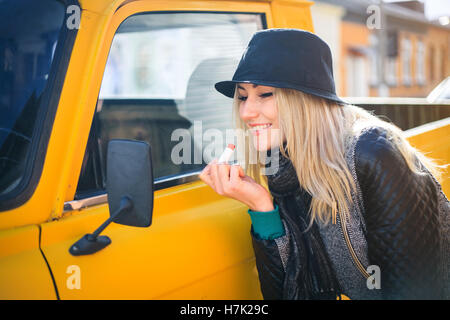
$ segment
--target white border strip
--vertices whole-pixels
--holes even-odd
[[[405,137],[408,138],[414,136],[433,130],[449,125],[450,125],[450,117],[448,117],[443,119],[432,122],[413,128],[404,131]]]
[[[450,99],[442,99],[434,101],[429,100],[426,98],[392,97],[339,97],[345,102],[355,105],[361,105],[359,104],[368,105],[387,105],[418,106],[429,105],[446,107],[450,106]]]

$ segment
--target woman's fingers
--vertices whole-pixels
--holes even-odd
[[[236,185],[241,182],[241,178],[245,177],[245,174],[241,166],[239,165],[231,165],[230,172],[230,182],[232,185]]]
[[[211,169],[213,164],[217,162],[217,159],[215,159],[207,165],[202,171],[199,176],[199,178],[207,184],[214,189],[215,189],[215,185],[213,179],[212,180]]]
[[[229,168],[227,171],[227,165],[217,164],[218,160],[215,159],[209,163],[202,171],[199,176],[204,182],[213,188],[216,192],[220,194],[224,194],[224,189],[223,184],[229,180]]]
[[[268,199],[270,200],[270,194],[267,198],[268,193],[265,189],[250,177],[246,175],[244,171],[240,165],[218,164],[217,160],[212,162],[200,173],[200,178],[209,185],[220,195],[229,197],[234,199],[240,201],[250,207],[257,207],[254,205]]]
[[[231,166],[227,164],[218,164],[218,170],[219,178],[220,178],[222,182],[226,183],[229,182],[230,178],[230,170]]]
[[[230,165],[226,164],[215,164],[217,165],[213,166],[213,170],[215,173],[214,178],[216,179],[217,183],[216,185],[218,189],[218,193],[222,195],[229,195],[228,189],[230,177]]]
[[[217,193],[221,195],[223,195],[223,191],[222,182],[219,172],[219,168],[221,165],[222,164],[217,164],[217,162],[213,163],[211,163],[211,178],[214,184],[214,188]]]
[[[206,166],[200,175],[200,178],[206,183],[212,187],[218,194],[227,196],[235,198],[235,197],[239,196],[239,188],[243,186],[241,184],[246,176],[241,166],[240,165],[218,164],[216,159]]]
[[[246,175],[243,169],[240,165],[237,165],[237,166],[239,169],[239,176],[241,177],[245,177]]]

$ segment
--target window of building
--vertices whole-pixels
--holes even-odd
[[[436,47],[434,61],[435,59],[435,69],[436,67],[435,74],[435,79],[438,83],[442,80],[443,80],[442,64],[440,63],[442,62],[441,57],[441,53],[442,53],[439,47]]]
[[[430,46],[429,55],[428,60],[429,58],[430,81],[433,82],[435,78],[435,65],[434,61],[435,57],[435,51],[434,46]]]
[[[448,59],[448,55],[446,54],[446,50],[445,46],[442,46],[441,51],[441,79],[443,79],[445,78],[447,74],[446,73],[447,67],[446,60]]]
[[[438,47],[436,50],[436,63],[438,72],[437,73],[438,80],[439,82],[443,80],[445,78],[444,61],[445,60],[444,56],[445,52],[443,47]]]
[[[393,86],[397,85],[397,59],[394,57],[387,57],[385,61],[386,79],[387,84],[391,86]]]
[[[402,42],[402,81],[404,85],[411,85],[411,62],[412,52],[411,41],[408,39],[403,39]]]
[[[419,40],[417,43],[416,62],[416,78],[417,84],[422,85],[426,84],[425,83],[425,46],[423,42],[424,41]]]
[[[376,35],[374,34],[370,34],[369,37],[370,52],[369,55],[370,66],[369,81],[371,86],[377,86],[379,81],[378,70],[378,39]]]
[[[346,61],[346,73],[347,77],[346,82],[347,96],[358,97],[363,97],[369,95],[368,86],[368,65],[366,57],[362,55],[358,54],[348,54]]]
[[[387,49],[385,63],[385,80],[389,86],[397,86],[398,76],[397,74],[398,70],[398,32],[394,30],[389,30],[387,33]]]

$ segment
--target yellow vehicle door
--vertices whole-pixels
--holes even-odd
[[[221,96],[212,89],[215,82],[230,78],[249,39],[255,31],[272,26],[269,2],[222,1],[134,1],[117,7],[109,6],[96,13],[98,7],[82,8],[80,27],[73,50],[57,117],[59,131],[65,126],[72,131],[61,144],[62,157],[71,158],[62,174],[60,186],[61,213],[55,212],[52,220],[41,224],[41,247],[53,274],[60,299],[257,299],[261,296],[250,235],[250,220],[246,212],[247,208],[239,202],[218,196],[197,177],[200,170],[234,138],[227,136],[227,129],[233,128],[231,100]],[[147,141],[151,145],[155,193],[152,225],[147,228],[130,227],[113,223],[102,232],[112,240],[110,245],[94,254],[73,256],[68,249],[85,234],[91,233],[109,217],[106,190],[106,149],[108,141],[115,138]]]

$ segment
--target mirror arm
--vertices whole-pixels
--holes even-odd
[[[132,200],[128,197],[124,195],[121,199],[120,203],[120,207],[96,230],[91,234],[87,235],[88,240],[93,241],[95,241],[99,235],[110,223],[114,221],[115,218],[125,211],[132,209],[133,205],[133,204]]]
[[[120,201],[120,207],[98,228],[91,234],[87,234],[85,235],[70,247],[69,252],[75,256],[91,254],[96,252],[108,246],[112,242],[108,236],[98,236],[102,231],[121,214],[125,211],[132,209],[133,205],[132,199],[124,195]]]

